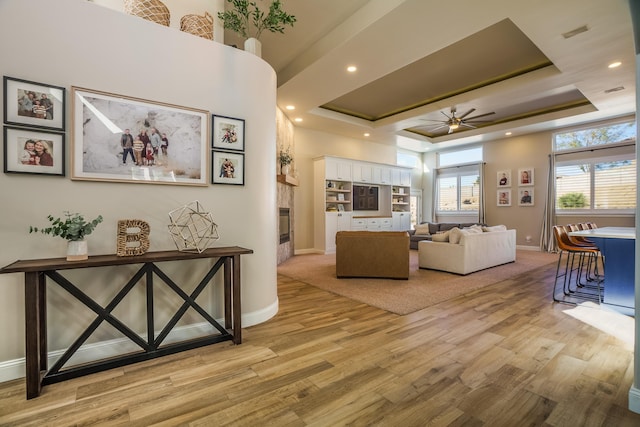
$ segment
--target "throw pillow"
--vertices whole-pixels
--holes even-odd
[[[435,234],[432,235],[432,241],[437,242],[447,242],[449,241],[449,237],[450,231],[445,231],[447,232],[439,232]]]
[[[430,235],[429,228],[429,224],[419,224],[415,225],[415,235]]]
[[[482,233],[483,231],[483,230],[482,226],[476,224],[469,227],[465,227],[463,230],[467,231],[470,233]]]
[[[482,227],[482,228],[484,232],[499,231],[506,231],[507,229],[508,228],[504,225],[498,225],[494,226],[488,226]]]
[[[450,230],[449,231],[449,242],[453,244],[459,244],[462,236],[462,235],[466,232],[456,227],[455,227]]]

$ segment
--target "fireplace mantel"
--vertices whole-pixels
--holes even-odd
[[[277,181],[284,184],[294,186],[298,186],[299,184],[298,180],[292,176],[289,175],[279,174],[277,176]]]

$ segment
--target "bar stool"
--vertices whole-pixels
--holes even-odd
[[[600,303],[601,299],[601,280],[597,279],[594,287],[587,287],[580,279],[585,270],[585,259],[596,256],[599,252],[598,248],[593,245],[580,245],[576,244],[569,238],[568,231],[568,227],[559,225],[552,227],[559,251],[559,256],[557,266],[553,292],[553,298],[555,302],[559,302],[575,304],[579,301],[586,300],[594,300]],[[566,298],[560,299],[557,297],[558,291],[559,279],[561,279],[564,296],[572,298],[568,300]],[[566,257],[563,271],[561,271],[562,257],[566,253]],[[573,276],[575,272],[575,279]]]

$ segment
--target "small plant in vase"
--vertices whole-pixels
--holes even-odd
[[[60,218],[56,218],[51,215],[47,217],[51,224],[49,227],[41,228],[30,226],[29,233],[41,233],[53,236],[57,236],[67,240],[68,244],[67,260],[71,261],[76,260],[88,259],[86,241],[83,241],[85,237],[93,232],[99,223],[103,222],[103,218],[100,214],[97,218],[87,222],[82,214],[76,213],[71,213],[67,211],[64,219]]]
[[[287,150],[280,150],[279,156],[279,160],[281,167],[281,172],[284,176],[289,174],[290,166],[291,162],[292,164],[293,159],[292,155],[290,153],[290,148],[285,149]]]
[[[268,13],[260,9],[256,1],[242,0],[226,0],[232,5],[231,9],[218,13],[218,17],[223,23],[224,28],[231,30],[245,39],[245,50],[249,51],[261,57],[261,46],[259,40],[260,36],[265,29],[271,32],[284,33],[285,25],[293,26],[296,21],[296,17],[287,13],[282,10],[282,5],[280,0],[274,0],[269,4]]]

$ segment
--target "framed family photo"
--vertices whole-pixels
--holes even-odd
[[[41,130],[4,126],[4,173],[23,173],[65,176],[65,133],[58,133]]]
[[[244,185],[244,154],[240,153],[217,151],[213,151],[212,163],[212,167],[211,171],[213,184],[221,184]]]
[[[518,205],[521,206],[534,206],[534,189],[532,188],[521,188],[520,190],[519,188],[518,201]]]
[[[533,186],[534,184],[534,168],[523,168],[518,170],[519,184],[521,186]]]
[[[208,146],[208,112],[200,110],[120,95],[80,88],[72,86],[71,179],[139,183],[190,185],[208,185],[207,172],[209,151]]]
[[[65,131],[65,88],[4,76],[3,80],[4,92],[4,124],[61,131]]]
[[[509,189],[502,189],[497,191],[497,206],[511,206],[511,190]]]
[[[503,188],[507,187],[511,187],[511,170],[502,170],[497,172],[497,187],[501,187]]]
[[[213,115],[212,118],[212,149],[216,149],[240,151],[244,151],[245,146],[244,137],[244,120],[235,118]]]

